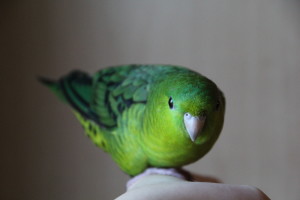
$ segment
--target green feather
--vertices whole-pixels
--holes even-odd
[[[133,100],[137,102],[139,102],[146,101],[147,99],[147,95],[149,91],[148,90],[146,85],[144,85],[142,86],[135,91],[133,95]]]
[[[49,88],[52,92],[59,97],[59,99],[66,103],[67,103],[66,99],[59,85],[56,81],[51,80],[47,78],[41,77],[38,78],[38,79],[41,83]]]

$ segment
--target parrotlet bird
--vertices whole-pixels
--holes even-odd
[[[80,71],[74,71],[56,81],[41,78],[42,82],[50,88],[59,98],[70,106],[84,129],[87,136],[99,147],[110,154],[114,160],[123,171],[129,175],[134,176],[139,174],[149,167],[168,168],[178,168],[196,161],[205,155],[212,147],[218,138],[223,126],[225,107],[225,98],[214,82],[198,73],[182,67],[167,65],[128,65],[105,68],[99,71],[92,76]]]

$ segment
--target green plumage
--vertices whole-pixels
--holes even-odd
[[[211,148],[217,139],[223,125],[225,106],[225,100],[223,94],[212,81],[197,73],[181,67],[162,65],[128,65],[103,69],[91,76],[79,71],[75,71],[57,81],[52,81],[45,79],[40,80],[55,92],[64,102],[70,105],[89,138],[99,147],[108,152],[123,171],[130,175],[137,175],[149,167],[179,167],[194,162],[206,154]],[[187,113],[197,121],[197,125],[184,117]],[[189,126],[193,130],[197,130],[197,135],[193,142]],[[203,122],[198,123],[201,116],[205,116]],[[200,123],[202,128],[198,129]]]

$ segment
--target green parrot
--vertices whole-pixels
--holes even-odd
[[[56,81],[43,78],[39,79],[54,92],[61,100],[69,105],[83,127],[87,136],[99,147],[110,154],[113,159],[124,172],[131,176],[138,175],[149,167],[166,168],[178,168],[198,160],[208,152],[216,141],[223,127],[225,107],[225,99],[223,94],[218,88],[215,83],[200,74],[183,67],[168,65],[127,65],[104,68],[92,76],[80,71],[74,71]]]

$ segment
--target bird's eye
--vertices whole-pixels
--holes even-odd
[[[173,109],[174,105],[173,106],[173,101],[172,97],[170,97],[168,102],[170,110],[171,109]]]
[[[216,104],[216,108],[215,106],[216,110],[217,111],[218,111],[220,107],[220,101],[218,100]]]

